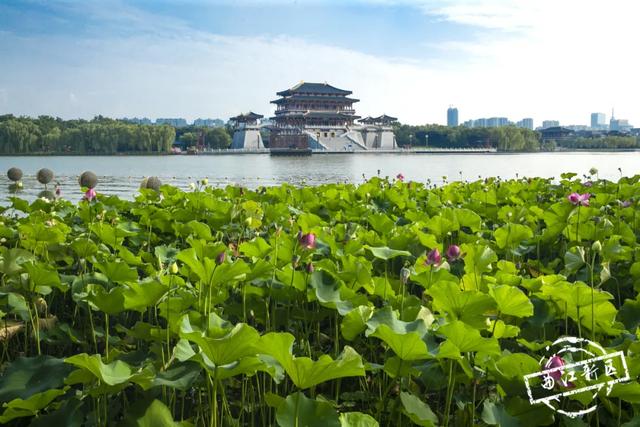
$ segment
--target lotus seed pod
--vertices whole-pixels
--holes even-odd
[[[14,167],[13,167],[8,170],[7,175],[10,180],[14,182],[20,181],[22,179],[23,173],[21,169]]]
[[[37,179],[41,184],[45,184],[45,185],[49,183],[53,180],[54,176],[54,172],[49,169],[45,168],[41,169],[37,172]]]
[[[79,182],[81,186],[81,187],[85,187],[90,189],[96,187],[98,182],[98,178],[97,178],[96,174],[90,171],[85,171],[80,175]]]
[[[146,188],[155,190],[158,193],[162,184],[159,178],[154,176],[155,177],[151,177],[147,178],[146,184]]]

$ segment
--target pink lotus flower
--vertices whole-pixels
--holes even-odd
[[[630,207],[632,204],[632,202],[628,200],[627,200],[620,202],[620,206],[624,208]]]
[[[438,249],[436,248],[427,253],[426,264],[429,265],[438,265],[442,262],[442,258],[440,253]]]
[[[91,188],[85,192],[84,197],[86,200],[90,202],[97,197],[97,193],[96,193],[95,189]]]
[[[562,367],[564,366],[564,360],[560,357],[554,354],[545,365],[545,369],[550,369]],[[558,382],[562,376],[563,372],[562,368],[557,370],[549,373],[548,375]]]
[[[590,193],[588,193],[580,194],[576,192],[572,193],[567,197],[570,203],[571,203],[575,206],[589,206],[589,200],[591,196]]]
[[[402,182],[404,181],[404,175],[401,173],[399,173],[396,177],[396,179]]]
[[[593,185],[592,181],[587,181],[583,183],[584,186],[589,188],[593,186]]]
[[[446,257],[451,261],[458,260],[461,256],[461,251],[459,246],[455,245],[450,245],[447,250],[446,253]]]
[[[315,248],[316,243],[315,242],[316,238],[315,234],[311,233],[303,234],[299,233],[298,236],[299,243],[303,248],[307,249],[311,249]]]

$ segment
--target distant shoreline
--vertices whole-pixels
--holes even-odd
[[[426,149],[404,150],[400,149],[394,150],[373,150],[351,151],[314,151],[312,155],[339,155],[344,154],[355,155],[364,154],[368,155],[383,154],[397,154],[410,155],[414,154],[425,155],[432,154],[436,155],[447,154],[459,154],[463,155],[478,154],[503,155],[514,154],[537,154],[546,153],[550,154],[559,153],[603,153],[640,152],[640,148],[632,148],[610,149],[603,148],[599,149],[557,149],[553,151],[511,151],[473,150],[455,149],[451,150],[443,149],[442,150],[436,149],[432,150]],[[155,152],[145,153],[90,154],[68,153],[30,153],[0,154],[0,158],[21,157],[132,157],[155,156],[175,156],[184,157],[207,156],[230,155],[270,155],[268,150],[253,151],[243,150],[232,150],[230,149],[212,152],[206,152],[195,154],[187,154],[159,153]]]

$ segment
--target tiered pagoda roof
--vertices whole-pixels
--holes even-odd
[[[331,95],[346,96],[352,94],[352,91],[343,90],[332,86],[326,83],[315,83],[301,82],[293,87],[289,89],[283,91],[277,92],[277,95],[285,97],[290,96],[296,94],[312,94]]]
[[[259,119],[263,118],[265,116],[250,111],[249,113],[243,114],[230,118],[230,120],[235,122],[238,123],[248,123],[255,122]]]
[[[365,124],[383,124],[388,125],[392,123],[397,121],[397,118],[383,114],[383,115],[376,117],[374,117],[368,116],[364,118],[359,120],[360,123]]]

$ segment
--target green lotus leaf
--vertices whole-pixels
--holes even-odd
[[[381,259],[386,260],[392,259],[399,256],[411,256],[411,253],[407,251],[399,250],[392,249],[388,247],[373,247],[365,245],[364,247],[372,253],[374,257]]]
[[[257,237],[252,240],[241,243],[239,247],[239,251],[249,257],[263,258],[271,252],[272,248],[262,237]]]
[[[74,369],[64,363],[64,359],[60,359],[49,356],[37,356],[28,358],[22,357],[18,358],[6,367],[3,374],[0,377],[0,402],[7,402],[14,399],[27,399],[34,394],[61,387],[64,385],[64,379]]]
[[[138,274],[136,269],[132,267],[129,267],[126,263],[122,262],[107,262],[103,263],[96,263],[95,267],[103,273],[110,281],[115,282],[130,282],[138,280]]]
[[[361,357],[356,351],[349,346],[345,346],[342,353],[334,361],[329,355],[322,355],[316,362],[307,357],[295,357],[292,353],[294,338],[290,333],[275,333],[271,332],[261,337],[259,348],[261,353],[271,356],[280,364],[296,387],[303,390],[333,379],[354,376],[364,376],[365,372]]]
[[[58,409],[45,415],[41,414],[36,418],[31,421],[30,427],[49,427],[54,426],[77,427],[81,427],[84,423],[85,418],[84,403],[82,400],[75,398],[65,399]]]
[[[373,312],[373,308],[369,306],[358,306],[346,314],[341,321],[340,328],[342,336],[349,341],[353,341],[358,335],[366,329],[367,323]]]
[[[141,400],[136,402],[127,410],[125,419],[121,426],[125,427],[178,427],[178,423],[174,422],[170,409],[163,403],[156,399],[150,400]]]
[[[154,377],[152,382],[153,386],[165,386],[179,390],[186,391],[192,386],[194,382],[199,376],[202,370],[201,366],[199,364],[191,362],[185,362],[172,367],[166,371],[158,372]]]
[[[504,355],[497,359],[491,367],[491,371],[506,394],[512,396],[526,394],[526,389],[524,383],[524,377],[525,375],[537,372],[541,369],[538,361],[527,354],[521,353],[514,353],[512,354]]]
[[[519,288],[507,285],[491,286],[489,293],[497,303],[497,308],[500,313],[521,318],[532,316],[534,312],[534,307],[529,299]]]
[[[55,399],[65,393],[64,390],[52,389],[34,394],[27,399],[23,399],[17,398],[3,405],[6,409],[0,417],[0,423],[4,424],[14,419],[23,417],[34,416],[42,409],[46,407]]]
[[[11,276],[21,272],[24,264],[35,260],[35,256],[29,251],[19,248],[14,248],[8,249],[4,246],[0,248],[2,251],[0,257],[0,272],[7,276]]]
[[[494,403],[488,400],[487,399],[484,403],[482,415],[482,420],[489,425],[496,425],[500,427],[519,427],[521,424],[517,418],[510,415],[503,406]]]
[[[115,315],[122,312],[127,308],[125,308],[124,287],[116,287],[107,292],[104,287],[98,284],[89,284],[87,287],[88,295],[85,299],[90,302],[101,311],[102,311],[110,315]]]
[[[533,238],[533,231],[527,226],[520,224],[508,224],[495,230],[494,237],[499,248],[514,248],[524,241]]]
[[[482,225],[482,220],[481,216],[471,210],[463,208],[454,209],[455,217],[460,226],[468,227],[471,231],[476,232],[480,230]]]
[[[603,332],[612,335],[617,335],[620,331],[619,326],[614,323],[618,312],[614,305],[609,301],[613,299],[613,295],[609,293],[598,289],[594,289],[581,282],[570,283],[565,281],[560,281],[552,284],[545,284],[542,286],[540,296],[545,299],[550,301],[556,306],[556,310],[563,315],[565,314],[576,321],[580,321],[582,326],[590,330],[595,326],[597,332]]]
[[[284,427],[289,427],[293,426],[302,427],[341,427],[338,415],[334,408],[327,402],[307,398],[303,393],[298,392],[288,396],[283,403],[278,406],[276,413],[276,420],[279,426]]]
[[[372,417],[370,415],[359,412],[348,412],[344,413],[341,413],[339,417],[340,425],[342,427],[378,427],[379,423]]]
[[[242,323],[236,325],[223,335],[217,333],[213,336],[208,332],[219,328],[211,326],[208,331],[193,331],[190,326],[188,318],[185,314],[181,323],[181,328],[180,337],[188,340],[198,345],[207,358],[216,366],[220,366],[229,364],[238,361],[244,357],[254,356],[258,353],[257,347],[260,337],[258,333],[254,328]]]
[[[146,280],[135,283],[130,283],[122,290],[122,294],[124,302],[124,308],[127,310],[133,310],[141,313],[154,306],[167,291],[167,287],[158,281],[153,279],[151,280]]]
[[[410,418],[412,422],[420,426],[432,427],[438,425],[438,418],[431,409],[428,404],[424,402],[413,394],[405,392],[401,392],[400,397],[403,407],[403,412]]]
[[[86,372],[90,373],[94,378],[107,385],[112,386],[126,383],[133,376],[131,368],[127,363],[117,360],[108,364],[104,364],[100,355],[89,355],[85,353],[81,353],[65,359],[65,363],[75,366]]]
[[[154,250],[155,255],[163,265],[168,266],[176,261],[179,251],[175,247],[164,245],[156,246]]]
[[[367,220],[373,229],[379,233],[383,235],[389,234],[395,225],[395,224],[387,215],[381,214],[376,214],[367,216]]]
[[[458,285],[450,282],[438,282],[426,291],[433,299],[433,309],[440,314],[449,316],[453,320],[460,320],[476,328],[484,328],[486,320],[486,313],[495,309],[496,305],[494,300],[488,295],[484,293],[476,291],[462,291]]]
[[[498,341],[494,338],[483,338],[478,330],[460,321],[456,321],[451,323],[440,326],[438,332],[447,338],[445,342],[441,344],[440,349],[439,357],[450,357],[450,354],[456,351],[460,353],[477,352],[482,352],[495,355],[500,354],[500,347]]]

